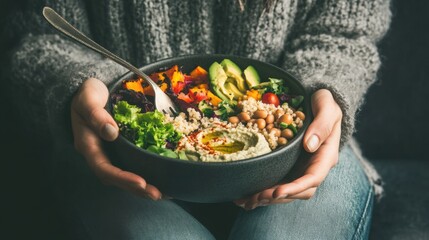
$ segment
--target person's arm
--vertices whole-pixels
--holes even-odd
[[[104,183],[117,186],[141,196],[148,197],[156,200],[161,198],[161,194],[155,187],[146,183],[144,179],[132,173],[124,171],[112,165],[102,146],[101,138],[112,141],[118,134],[118,126],[104,108],[108,97],[107,84],[126,72],[124,68],[115,63],[84,47],[78,45],[56,32],[42,17],[42,9],[45,5],[44,1],[29,1],[26,10],[15,13],[9,29],[17,28],[9,38],[9,43],[20,41],[9,53],[8,65],[4,70],[7,90],[15,106],[22,113],[20,117],[25,120],[25,127],[36,132],[37,142],[49,140],[62,148],[75,148],[86,160],[90,168],[100,179]],[[51,4],[47,4],[62,15],[80,30],[89,35],[89,23],[84,1],[74,0],[67,1],[56,1]],[[63,159],[55,159],[58,163]]]
[[[368,1],[339,0],[335,1],[315,1],[316,5],[308,6],[309,10],[298,19],[302,24],[295,26],[293,35],[286,46],[284,68],[299,77],[312,93],[319,89],[328,89],[331,93],[343,112],[341,144],[344,144],[351,136],[354,130],[355,116],[364,100],[364,96],[368,88],[376,79],[376,75],[381,63],[377,47],[378,41],[385,35],[390,23],[391,16],[389,0],[372,0]]]
[[[295,33],[289,41],[285,55],[284,67],[301,79],[312,95],[312,108],[314,119],[307,130],[303,139],[304,149],[311,154],[307,164],[298,178],[286,179],[285,183],[274,186],[244,199],[235,200],[236,204],[247,209],[252,209],[258,206],[279,203],[286,203],[299,199],[308,199],[314,196],[319,186],[324,180],[332,167],[337,164],[341,146],[345,144],[352,135],[354,128],[354,117],[370,84],[375,81],[376,75],[380,62],[376,44],[385,33],[389,26],[390,18],[389,1],[378,0],[372,1],[333,1],[315,1],[313,6],[307,6],[307,11],[296,20],[302,24],[296,24]]]
[[[57,35],[49,34],[48,35],[28,36],[23,39],[22,43],[12,57],[12,62],[10,80],[15,89],[17,104],[28,102],[31,105],[21,105],[25,118],[32,119],[30,122],[34,123],[35,129],[41,134],[51,133],[53,138],[57,136],[61,138],[67,137],[71,143],[71,137],[69,129],[69,122],[70,116],[69,112],[71,98],[83,81],[91,77],[95,77],[102,80],[107,84],[125,72],[125,70],[112,62],[104,59],[88,50],[74,44]]]
[[[70,124],[70,107],[71,97],[76,91],[82,82],[89,77],[96,77],[103,80],[106,84],[127,71],[110,60],[104,59],[98,54],[84,47],[78,45],[57,32],[43,19],[42,10],[45,1],[30,1],[17,11],[12,12],[4,33],[9,45],[13,46],[7,52],[6,66],[1,71],[7,75],[3,78],[7,81],[6,87],[13,103],[20,112],[22,118],[28,119],[28,129],[36,132],[37,136],[59,136],[63,140],[66,136],[71,143]],[[83,1],[73,0],[71,1],[56,1],[50,6],[60,13],[75,26],[90,36],[88,18]]]

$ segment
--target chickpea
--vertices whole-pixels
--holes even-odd
[[[266,118],[265,117],[265,121],[269,124],[270,124],[274,122],[274,116],[272,114],[268,114]]]
[[[275,112],[275,114],[279,115],[283,115],[285,113],[283,109],[277,109]]]
[[[287,140],[287,139],[283,137],[279,137],[277,141],[278,144],[281,145],[286,145],[288,141]]]
[[[291,115],[289,114],[285,114],[281,116],[277,121],[280,125],[281,122],[283,122],[287,124],[291,124],[293,123],[293,119]]]
[[[301,111],[296,111],[295,113],[296,117],[302,120],[303,122],[305,119],[305,114]]]
[[[268,132],[273,128],[274,128],[274,124],[272,123],[267,123],[267,126],[265,127]]]
[[[228,118],[228,121],[233,124],[236,124],[240,122],[239,118],[236,116],[232,116]]]
[[[258,127],[258,129],[262,129],[266,127],[266,123],[264,119],[260,118],[256,120],[256,123]]]
[[[240,120],[240,121],[245,122],[247,122],[251,119],[248,113],[244,112],[242,112],[237,115]]]
[[[260,118],[264,119],[266,118],[268,114],[267,111],[263,110],[257,110],[253,113],[253,117],[257,119]]]
[[[287,139],[292,139],[294,136],[294,134],[292,130],[288,129],[285,129],[281,131],[281,136]]]
[[[285,114],[284,110],[282,109],[277,109],[274,114],[275,118],[278,119],[283,115]]]
[[[277,128],[272,128],[270,131],[270,135],[271,133],[271,132],[275,132],[274,135],[274,136],[279,137],[281,136],[281,130]]]

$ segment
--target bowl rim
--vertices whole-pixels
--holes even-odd
[[[269,161],[271,156],[275,156],[284,152],[295,146],[296,144],[300,144],[303,137],[312,119],[312,113],[310,110],[309,95],[307,90],[298,78],[286,70],[279,67],[273,64],[255,59],[236,55],[226,54],[191,54],[179,56],[163,58],[138,68],[143,71],[143,69],[152,67],[154,65],[158,65],[193,58],[231,58],[253,62],[264,65],[277,70],[286,74],[289,78],[285,81],[293,81],[303,93],[305,107],[304,111],[306,115],[303,125],[298,131],[297,135],[286,145],[265,154],[249,158],[241,159],[230,161],[214,162],[192,161],[167,157],[148,151],[137,146],[126,138],[120,133],[117,139],[112,142],[119,141],[129,146],[135,150],[140,151],[148,155],[164,161],[180,164],[203,165],[209,167],[216,167],[226,165],[240,165],[246,163],[264,160]],[[118,77],[107,85],[109,93],[109,97],[105,108],[112,117],[113,117],[111,106],[112,106],[110,94],[118,87],[119,83],[136,74],[130,71],[127,72]],[[267,155],[271,155],[268,158]]]

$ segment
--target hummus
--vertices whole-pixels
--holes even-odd
[[[188,159],[206,162],[216,162],[233,161],[245,159],[265,154],[271,152],[271,149],[268,142],[262,134],[258,132],[243,126],[238,126],[234,128],[221,125],[214,125],[214,126],[206,128],[202,130],[198,130],[182,138],[178,143],[177,150],[184,151]]]

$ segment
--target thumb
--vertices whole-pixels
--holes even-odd
[[[79,90],[77,94],[73,99],[72,104],[72,111],[74,111],[85,121],[88,126],[102,138],[108,141],[112,141],[117,138],[119,133],[119,129],[116,123],[110,114],[106,111],[105,106],[109,97],[109,93],[107,88],[104,83],[99,80],[94,78],[90,78],[83,83]]]
[[[330,91],[325,89],[322,89],[315,92],[312,96],[312,109],[314,117],[313,121],[308,128],[304,137],[304,147],[307,152],[315,152],[322,144],[331,134],[335,126],[337,126],[337,123],[341,121],[342,117],[342,112],[340,108],[334,99]]]

